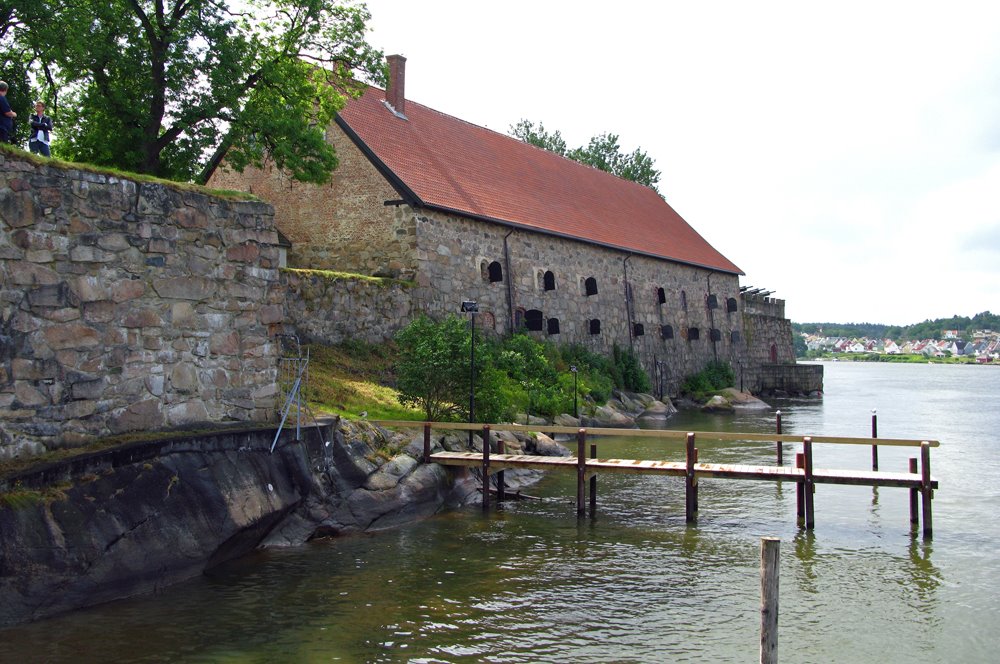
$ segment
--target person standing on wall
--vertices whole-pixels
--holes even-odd
[[[45,105],[39,101],[35,103],[35,114],[30,116],[29,120],[31,128],[31,132],[29,140],[29,148],[31,152],[47,157],[51,157],[50,150],[50,133],[53,127],[52,119],[44,114]]]
[[[13,120],[18,115],[11,108],[6,96],[9,87],[6,82],[0,80],[0,142],[5,143],[10,143],[13,133]]]

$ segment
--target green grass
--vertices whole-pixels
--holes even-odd
[[[314,411],[341,415],[353,419],[360,419],[363,411],[372,419],[394,419],[419,421],[423,419],[422,411],[402,406],[397,397],[398,392],[391,386],[395,383],[394,369],[396,346],[392,344],[373,345],[355,341],[332,346],[310,345],[309,382],[304,395]]]
[[[404,287],[411,287],[415,282],[385,277],[378,277],[361,274],[328,270],[296,268],[283,268],[283,271],[308,277],[311,276],[317,276],[330,281],[352,280],[357,281],[361,281],[384,288],[393,285],[400,285]]]

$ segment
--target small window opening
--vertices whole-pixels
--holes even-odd
[[[541,311],[532,309],[525,312],[525,326],[528,331],[541,331],[543,328],[543,322],[544,318]]]
[[[673,329],[671,325],[662,325],[660,330],[661,338],[665,340],[674,338],[674,333]]]
[[[560,333],[560,329],[559,320],[556,318],[550,318],[547,322],[547,331],[549,335],[555,335]]]
[[[695,327],[688,328],[688,337],[687,337],[689,341],[698,340],[700,336],[699,328]]]
[[[739,331],[735,330],[734,329],[731,333],[731,340],[733,343],[737,343],[741,341],[741,335]]]
[[[584,285],[585,287],[585,295],[587,296],[598,295],[598,289],[596,279],[593,277],[588,277],[585,281]]]
[[[657,290],[657,302],[662,305],[666,303],[666,298],[665,289],[660,286]]]
[[[543,287],[545,291],[555,290],[555,279],[554,275],[552,271],[545,271],[543,279]]]
[[[727,298],[727,313],[732,313],[737,311],[738,307],[736,298]]]
[[[709,294],[707,300],[707,307],[710,309],[717,309],[719,306],[717,296],[714,294]]]
[[[721,341],[722,336],[720,330],[715,328],[710,328],[710,341],[717,342]]]
[[[635,337],[644,336],[644,325],[641,323],[635,323],[633,326],[633,332]]]
[[[597,335],[601,334],[601,321],[598,319],[591,319],[589,322],[589,333],[592,335]]]
[[[489,282],[494,283],[503,281],[503,270],[501,264],[494,260],[487,268]]]
[[[681,290],[680,297],[681,308],[683,311],[687,311],[687,300],[686,291]]]

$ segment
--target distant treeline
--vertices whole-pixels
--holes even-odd
[[[927,320],[923,322],[907,326],[897,326],[869,323],[850,324],[828,323],[791,323],[794,333],[821,334],[828,337],[868,338],[872,339],[877,338],[898,340],[939,339],[943,337],[945,330],[957,330],[964,336],[975,330],[989,329],[995,331],[1000,330],[1000,316],[986,311],[971,317],[956,316],[945,319]]]

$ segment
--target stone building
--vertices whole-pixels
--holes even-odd
[[[501,334],[525,328],[532,336],[581,345],[608,355],[614,345],[635,350],[660,393],[674,393],[681,380],[713,360],[727,361],[757,376],[748,362],[765,354],[748,350],[738,267],[709,244],[656,191],[405,99],[405,57],[389,56],[390,80],[386,91],[372,87],[344,109],[326,132],[341,161],[328,186],[297,184],[275,168],[216,173],[211,186],[250,191],[275,207],[275,224],[290,241],[288,266],[396,277],[414,282],[405,318],[420,311],[436,317],[459,312],[462,300],[476,300],[480,308],[477,324]],[[775,357],[794,362],[789,325],[786,333],[769,324],[753,340],[764,348],[777,347]]]

